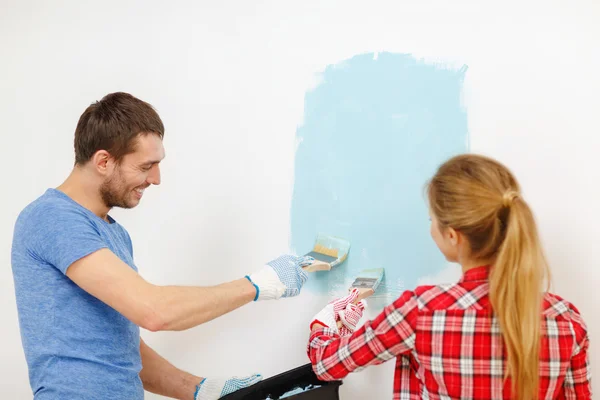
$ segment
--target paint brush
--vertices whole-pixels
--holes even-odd
[[[355,302],[356,304],[361,300],[374,294],[381,283],[385,275],[385,268],[377,268],[375,269],[366,269],[359,272],[351,286],[350,285],[349,291],[355,288],[359,290],[359,295]]]
[[[318,234],[313,248],[310,252],[304,255],[313,257],[316,260],[310,265],[303,267],[305,271],[309,272],[322,271],[327,271],[336,266],[344,262],[347,258],[350,247],[350,241],[337,237],[322,234]]]

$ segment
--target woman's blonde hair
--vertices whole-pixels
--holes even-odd
[[[541,333],[541,308],[544,286],[550,284],[549,268],[543,253],[532,211],[521,195],[519,184],[507,168],[495,160],[479,155],[467,154],[452,158],[442,165],[426,187],[431,210],[437,219],[441,230],[451,227],[466,237],[470,245],[471,257],[480,260],[493,260],[489,279],[490,289],[489,298],[498,321],[507,351],[507,375],[511,378],[514,398],[522,400],[538,398],[539,353]]]

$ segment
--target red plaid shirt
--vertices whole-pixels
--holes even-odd
[[[510,378],[504,382],[506,354],[498,323],[491,310],[488,294],[489,290],[486,266],[468,270],[457,284],[418,287],[414,291],[407,291],[373,320],[367,322],[350,336],[341,337],[328,327],[312,331],[308,347],[308,354],[316,374],[323,380],[339,380],[352,372],[396,358],[393,399],[510,399]],[[577,309],[571,304],[553,294],[546,294],[543,305],[543,322],[540,361],[540,399],[591,399],[590,371],[588,357],[589,341],[586,326]]]

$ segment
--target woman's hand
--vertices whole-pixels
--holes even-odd
[[[343,336],[353,333],[366,307],[366,300],[357,301],[360,292],[355,288],[347,296],[333,301],[328,304],[318,313],[315,316],[311,322],[310,327],[311,330],[319,329],[325,327],[332,329]]]

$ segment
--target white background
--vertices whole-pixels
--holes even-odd
[[[600,176],[598,165],[600,90],[600,3],[596,1],[507,1],[499,2],[469,1],[351,1],[142,1],[89,1],[37,2],[0,1],[0,115],[3,152],[0,161],[3,174],[0,225],[0,314],[3,322],[0,367],[0,398],[31,399],[19,332],[10,262],[11,231],[18,212],[47,188],[59,185],[69,172],[73,161],[72,138],[77,120],[87,105],[112,91],[127,91],[155,105],[166,125],[163,185],[148,190],[138,209],[113,213],[132,235],[137,266],[148,280],[158,284],[210,285],[238,278],[288,250],[296,127],[302,123],[304,94],[319,81],[316,74],[328,66],[360,53],[378,51],[402,52],[453,65],[467,64],[465,95],[472,150],[496,157],[514,169],[536,214],[554,274],[554,291],[579,306],[591,333],[593,372],[598,371],[600,332],[597,293],[600,282],[598,201]],[[296,299],[249,305],[220,319],[182,333],[142,333],[147,342],[176,365],[199,375],[224,375],[260,372],[269,376],[306,363],[307,322],[328,300],[305,294]],[[392,391],[392,362],[349,377],[342,388],[342,399],[390,399]]]

